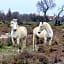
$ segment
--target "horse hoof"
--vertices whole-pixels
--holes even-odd
[[[22,53],[23,51],[24,50],[19,50],[18,48],[18,53]]]
[[[15,45],[12,46],[15,47]]]
[[[32,50],[35,51],[35,49]]]
[[[21,54],[23,51],[24,50],[21,50]]]
[[[18,53],[22,53],[21,52],[18,48]]]

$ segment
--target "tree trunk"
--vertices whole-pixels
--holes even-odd
[[[44,20],[46,23],[46,10],[44,13]]]

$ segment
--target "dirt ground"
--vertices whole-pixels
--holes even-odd
[[[14,48],[12,47],[10,48],[6,47],[0,50],[0,57],[1,55],[0,59],[1,57],[0,62],[2,64],[55,64],[59,63],[60,64],[64,64],[64,30],[62,29],[58,26],[56,27],[52,27],[54,32],[54,37],[52,43],[52,45],[51,46],[47,45],[43,45],[43,43],[41,43],[41,41],[38,42],[42,44],[40,45],[38,51],[34,52],[32,50],[32,31],[31,27],[29,28],[28,29],[28,36],[27,43],[27,47],[23,53],[18,54],[17,52],[17,48],[12,49]]]

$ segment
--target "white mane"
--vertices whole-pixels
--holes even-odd
[[[51,24],[46,23],[48,22],[43,22],[43,27],[42,28],[46,29],[47,33],[48,33],[48,37],[53,37],[53,31],[50,25]]]

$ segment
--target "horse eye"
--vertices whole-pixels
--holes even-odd
[[[13,24],[12,22],[11,24]]]

